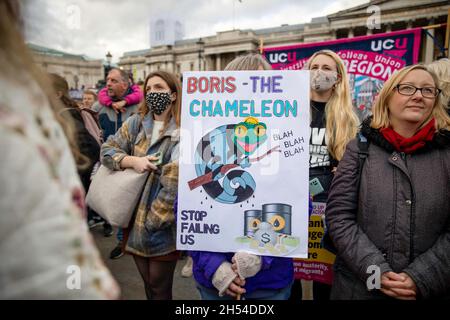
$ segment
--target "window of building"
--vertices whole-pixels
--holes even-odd
[[[164,21],[160,19],[161,20],[157,20],[155,24],[155,38],[157,41],[161,41],[164,40],[164,31],[165,25]]]
[[[346,29],[340,29],[336,31],[336,39],[345,38],[349,37],[348,36],[348,30]]]

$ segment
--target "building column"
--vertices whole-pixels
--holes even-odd
[[[434,44],[433,39],[429,36],[435,37],[435,30],[434,28],[432,29],[427,29],[427,30],[430,35],[426,34],[426,48],[424,62],[426,64],[430,63],[433,61],[434,51]],[[433,25],[434,23],[434,19],[430,19],[429,21],[429,25]]]
[[[213,55],[207,55],[205,59],[205,71],[213,71],[215,66],[215,60]]]
[[[337,34],[336,30],[332,29],[334,30],[331,30],[331,39],[333,40],[337,38],[337,37],[336,33]]]
[[[216,57],[216,71],[220,71],[221,69],[221,59],[220,54],[217,54]]]
[[[352,27],[350,29],[349,27],[348,38],[353,38],[354,36],[354,31]]]
[[[386,32],[392,32],[392,24],[391,23],[387,23],[386,26]]]
[[[407,26],[406,29],[412,29],[413,25],[413,21],[412,20],[408,20],[407,22]]]
[[[173,62],[169,61],[165,63],[168,65],[166,65],[166,69],[168,72],[175,73]]]

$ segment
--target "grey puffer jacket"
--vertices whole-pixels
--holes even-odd
[[[335,275],[331,295],[332,299],[379,299],[388,298],[378,290],[367,291],[366,281],[374,272],[367,272],[369,266],[374,265],[380,267],[381,274],[388,271],[405,272],[413,279],[419,291],[418,298],[450,298],[450,131],[441,130],[426,146],[412,154],[397,153],[390,143],[377,130],[370,128],[370,118],[363,123],[362,132],[369,142],[369,154],[364,164],[358,189],[358,145],[356,139],[350,142],[343,158],[340,162],[331,187],[326,210],[326,221],[330,236],[338,251],[335,267]]]

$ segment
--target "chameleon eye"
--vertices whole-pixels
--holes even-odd
[[[261,125],[257,125],[256,127],[255,125],[254,132],[256,136],[260,137],[266,134],[266,129],[265,127]]]
[[[278,215],[275,215],[270,218],[268,222],[273,226],[273,230],[276,231],[282,230],[285,226],[285,219],[282,217]]]
[[[238,138],[242,138],[242,137],[246,136],[247,132],[247,128],[243,125],[238,125],[235,129],[235,134]]]

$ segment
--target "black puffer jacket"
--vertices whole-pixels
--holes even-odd
[[[419,298],[450,297],[450,132],[443,130],[436,134],[433,140],[424,147],[413,154],[405,154],[396,152],[390,143],[376,130],[370,128],[370,118],[363,123],[362,132],[369,142],[369,154],[364,164],[358,191],[358,145],[356,139],[350,142],[344,156],[339,165],[331,187],[326,212],[326,221],[330,235],[338,251],[335,267],[335,276],[331,295],[333,299],[374,299],[387,297],[378,290],[367,291],[366,282],[371,273],[367,273],[368,267],[374,265],[380,267],[381,274],[386,271],[405,272],[414,280],[419,292]]]

